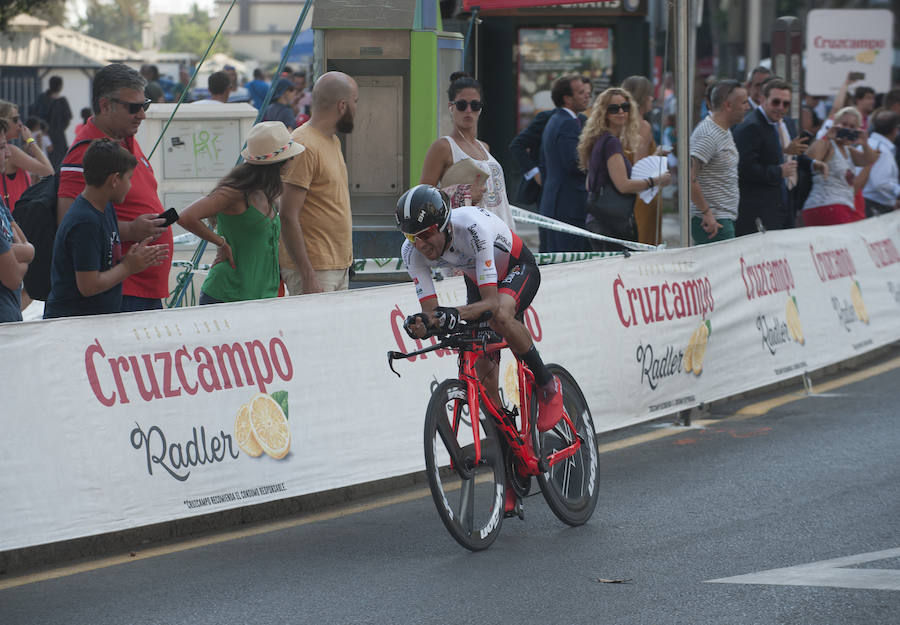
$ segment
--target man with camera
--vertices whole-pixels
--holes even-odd
[[[733,129],[733,134],[739,155],[738,171],[740,199],[735,234],[741,236],[763,230],[785,229],[794,227],[796,209],[796,192],[798,168],[813,168],[817,171],[827,170],[824,162],[811,160],[805,155],[808,145],[808,137],[798,137],[796,125],[787,115],[790,109],[792,95],[790,84],[779,77],[773,77],[764,83],[762,90],[763,98],[761,105],[748,113],[743,122]]]

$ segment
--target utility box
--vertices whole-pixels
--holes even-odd
[[[181,104],[173,120],[165,127],[176,104],[155,104],[150,107],[136,137],[142,149],[149,159],[158,183],[158,193],[165,208],[175,207],[178,212],[195,200],[209,193],[220,179],[236,165],[248,134],[256,119],[257,110],[246,103],[201,103]]]
[[[348,169],[353,220],[354,258],[388,258],[398,256],[403,237],[396,230],[394,214],[397,200],[406,189],[418,182],[425,153],[430,145],[439,135],[439,119],[446,102],[439,92],[453,70],[462,68],[462,37],[440,33],[440,14],[437,0],[386,0],[376,3],[361,3],[356,0],[317,0],[312,26],[314,33],[314,73],[317,78],[327,71],[341,71],[353,77],[359,86],[359,99],[353,132],[340,136]]]

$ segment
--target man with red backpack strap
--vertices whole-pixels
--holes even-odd
[[[168,296],[173,242],[171,230],[164,226],[165,220],[156,216],[165,211],[157,195],[157,183],[152,169],[135,138],[150,102],[144,95],[145,79],[136,71],[122,64],[115,63],[102,68],[93,80],[92,103],[94,114],[75,137],[76,141],[109,138],[118,142],[136,158],[137,165],[132,178],[132,187],[122,203],[115,206],[122,241],[136,242],[153,236],[153,243],[167,245],[168,254],[167,261],[128,277],[123,283],[122,312],[162,309],[162,300]],[[61,166],[57,206],[57,223],[61,222],[63,216],[85,186],[82,164],[86,144],[69,151]],[[127,246],[123,245],[123,253],[127,253]]]

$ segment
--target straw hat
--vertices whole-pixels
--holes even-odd
[[[264,121],[254,126],[248,136],[246,146],[240,154],[247,163],[264,165],[283,161],[299,154],[305,150],[304,146],[293,141],[289,132],[284,124],[279,121]]]

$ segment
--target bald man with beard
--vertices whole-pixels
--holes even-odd
[[[292,133],[293,140],[305,146],[306,150],[287,165],[282,175],[284,189],[281,201],[281,247],[279,257],[282,277],[290,295],[347,289],[349,285],[349,268],[352,263],[352,221],[347,170],[337,133],[352,133],[358,98],[358,85],[351,77],[341,72],[332,71],[325,74],[316,81],[312,91],[311,118]]]

